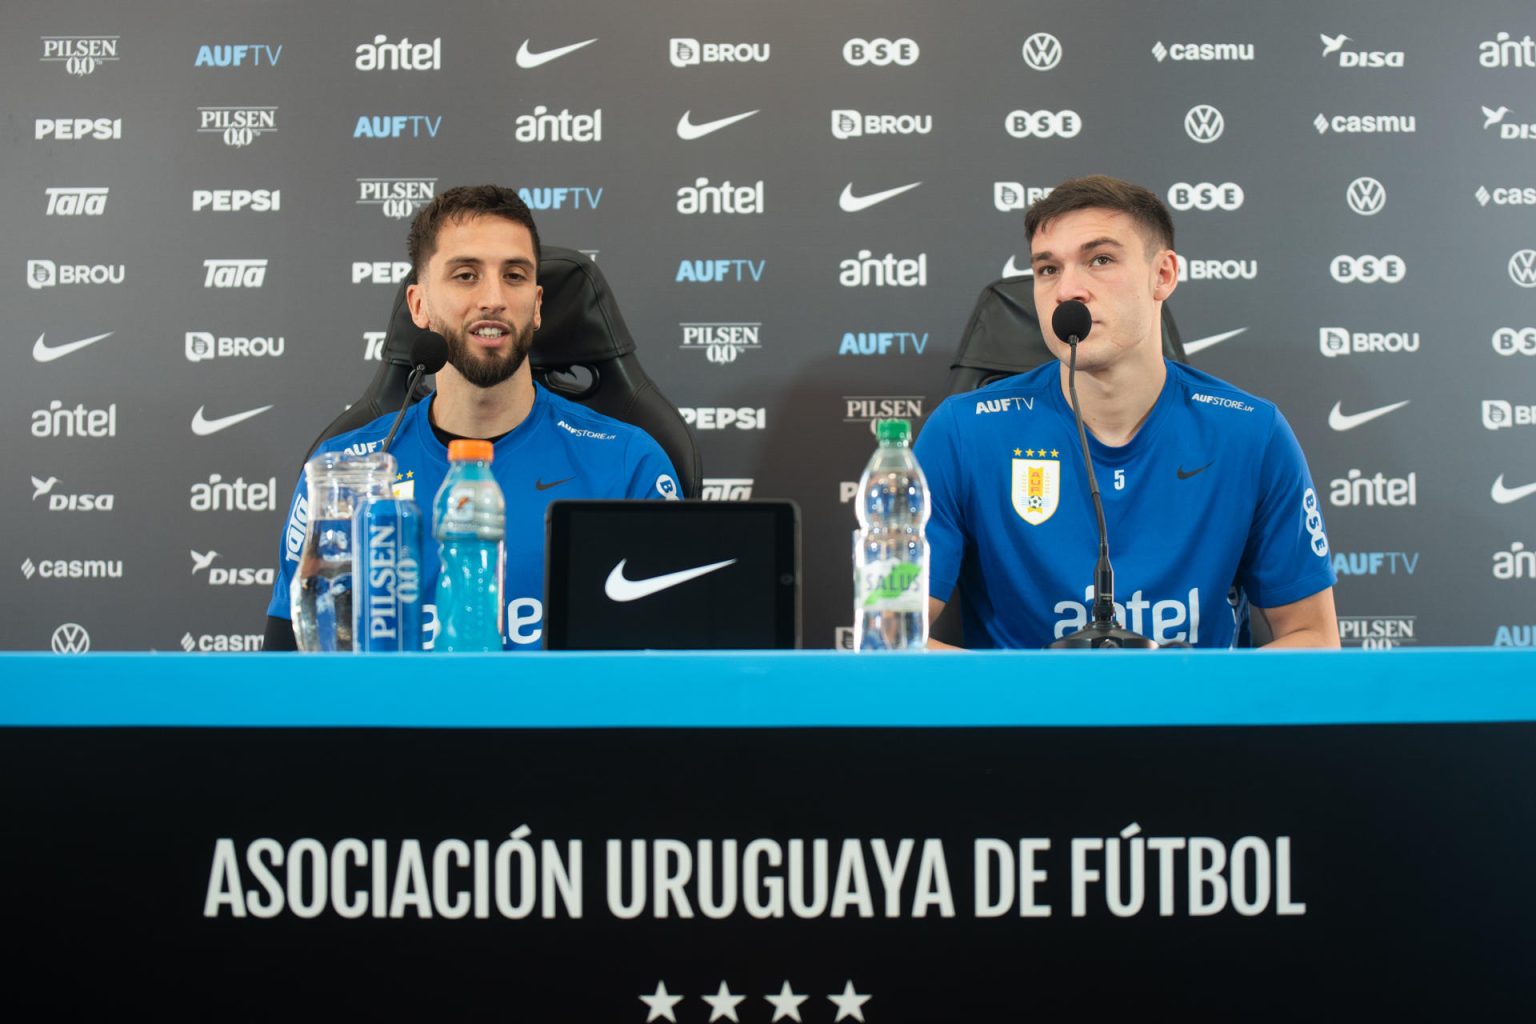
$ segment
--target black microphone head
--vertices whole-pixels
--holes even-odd
[[[445,338],[439,333],[432,331],[420,331],[411,343],[410,358],[412,366],[424,366],[425,373],[436,374],[448,361],[448,346]]]
[[[1075,336],[1078,341],[1085,339],[1091,330],[1092,316],[1085,304],[1076,300],[1068,300],[1058,305],[1052,315],[1051,324],[1055,336],[1064,342]]]

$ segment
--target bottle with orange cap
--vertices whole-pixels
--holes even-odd
[[[440,572],[435,598],[439,628],[434,644],[434,651],[502,651],[504,603],[502,593],[505,552],[505,498],[490,469],[495,450],[489,440],[452,440],[448,450],[450,469],[434,501],[434,533],[439,545]]]

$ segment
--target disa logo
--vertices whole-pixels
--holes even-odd
[[[1405,66],[1405,51],[1380,51],[1346,50],[1343,45],[1352,38],[1342,34],[1335,36],[1319,34],[1323,47],[1322,56],[1325,60],[1336,53],[1338,66],[1345,68],[1370,69],[1389,68],[1401,68]]]

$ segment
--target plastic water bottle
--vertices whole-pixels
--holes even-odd
[[[881,420],[875,425],[879,446],[861,476],[856,510],[860,528],[854,534],[855,623],[854,640],[856,650],[924,650],[928,637],[929,555],[924,530],[931,510],[927,484],[910,447],[911,427],[907,420]]]
[[[451,652],[503,650],[503,608],[502,587],[505,552],[505,499],[489,467],[495,453],[490,441],[456,440],[449,444],[450,469],[434,501],[434,534],[439,544],[440,571],[435,597],[439,628],[433,649]]]

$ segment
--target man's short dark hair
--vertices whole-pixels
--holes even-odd
[[[1028,208],[1025,219],[1026,238],[1031,241],[1038,231],[1060,216],[1085,209],[1104,209],[1127,214],[1142,231],[1150,249],[1174,249],[1174,229],[1168,209],[1155,193],[1135,184],[1104,175],[1091,175],[1065,181]]]
[[[531,235],[536,262],[542,259],[540,238],[529,208],[513,189],[488,184],[484,185],[454,187],[436,196],[418,212],[412,223],[408,237],[408,251],[413,270],[419,281],[436,249],[439,232],[444,224],[479,216],[497,216],[524,225]]]

